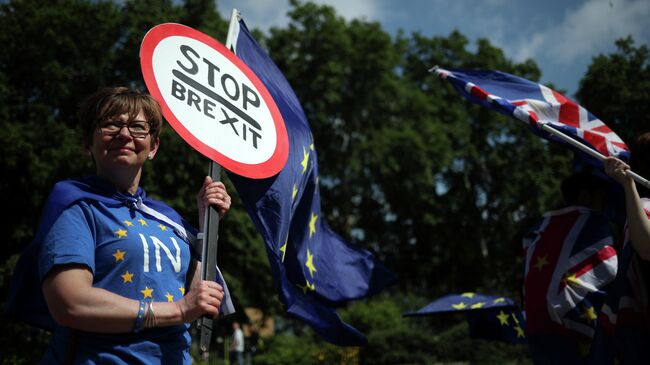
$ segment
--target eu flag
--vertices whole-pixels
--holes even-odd
[[[270,178],[258,180],[248,179],[234,174],[230,176],[248,212],[264,240],[277,290],[287,312],[307,323],[325,340],[338,345],[363,345],[366,341],[364,335],[341,320],[335,312],[335,305],[374,294],[394,281],[394,276],[367,251],[351,245],[329,228],[324,219],[320,209],[319,179],[316,154],[312,135],[304,112],[294,92],[282,73],[251,35],[244,22],[240,20],[235,28],[232,47],[235,53],[259,78],[268,90],[280,110],[285,123],[289,141],[289,152],[286,164],[279,174]]]
[[[465,315],[469,326],[470,337],[491,340],[501,341],[513,344],[526,343],[525,330],[525,315],[510,298],[486,295],[472,292],[457,294],[449,294],[436,300],[417,311],[404,313],[404,317],[414,317],[456,313],[461,313]]]

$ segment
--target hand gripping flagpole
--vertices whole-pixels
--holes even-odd
[[[557,137],[591,156],[600,160],[604,160],[606,157],[599,152],[593,149],[566,135],[562,132],[555,129],[551,127],[546,123],[541,123],[537,122],[541,129]],[[637,182],[650,190],[650,181],[630,170],[626,170],[626,174],[631,177]]]
[[[203,235],[201,267],[201,279],[214,281],[216,276],[217,250],[218,244],[219,215],[216,208],[210,205],[206,209],[204,228],[205,231]],[[209,316],[204,316],[198,320],[201,331],[200,340],[200,347],[202,351],[208,351],[213,327],[213,318]],[[213,161],[211,161],[209,167],[209,173],[213,181],[219,181],[221,176],[221,166]]]
[[[210,205],[206,209],[204,224],[205,231],[203,236],[201,270],[201,279],[214,281],[217,274],[217,254],[218,242],[219,214],[216,208]],[[204,316],[198,320],[201,332],[200,337],[200,349],[203,351],[208,351],[211,340],[214,319],[209,316]],[[234,24],[239,20],[239,12],[235,9],[233,9],[231,17],[229,29],[226,41],[226,48],[231,49],[232,43]],[[221,166],[212,160],[209,165],[209,174],[214,182],[221,180]]]

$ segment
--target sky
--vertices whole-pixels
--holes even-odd
[[[407,34],[418,32],[425,36],[447,36],[454,30],[458,30],[468,38],[473,45],[478,38],[486,38],[494,45],[504,50],[506,57],[518,63],[529,58],[535,61],[542,71],[541,83],[553,85],[572,97],[578,88],[579,80],[584,76],[593,57],[614,52],[616,39],[632,35],[636,45],[650,45],[650,0],[549,0],[543,1],[519,0],[312,0],[312,2],[333,6],[338,14],[348,20],[359,19],[379,22],[386,31],[394,35],[401,29]],[[234,7],[239,10],[250,28],[258,28],[265,32],[271,27],[285,27],[289,20],[286,14],[289,8],[289,0],[217,0],[219,11],[228,17]]]

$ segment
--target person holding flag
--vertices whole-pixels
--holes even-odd
[[[224,294],[222,286],[215,282],[201,280],[193,245],[197,231],[175,211],[164,203],[147,197],[143,189],[139,186],[143,165],[155,156],[160,144],[159,135],[163,121],[161,109],[157,101],[150,96],[124,87],[102,88],[82,103],[79,115],[86,149],[95,161],[96,175],[57,183],[47,200],[35,239],[22,255],[16,267],[8,302],[8,312],[30,323],[53,332],[52,342],[41,362],[49,364],[75,363],[92,364],[142,364],[161,363],[190,364],[188,323],[204,315],[217,316]],[[197,197],[200,224],[207,205],[214,205],[222,216],[230,209],[230,198],[223,184],[206,177]]]
[[[607,286],[607,292],[598,321],[594,347],[589,362],[611,364],[617,352],[623,363],[646,364],[650,363],[648,336],[650,329],[648,322],[647,275],[642,274],[650,257],[650,201],[639,197],[649,198],[650,181],[642,176],[650,176],[650,133],[640,136],[632,155],[621,138],[602,121],[576,102],[541,84],[499,71],[471,70],[446,70],[436,66],[430,70],[451,83],[458,93],[472,102],[524,122],[535,135],[561,144],[576,152],[575,161],[582,165],[603,169],[624,187],[628,228],[623,248],[611,258],[595,256],[599,263],[604,258],[610,263],[603,267],[608,273],[603,277],[611,279],[611,262],[617,261],[614,281]],[[548,267],[547,257],[542,255],[534,262],[529,249],[527,255],[527,274]],[[606,214],[611,219],[622,224],[617,199],[611,196]],[[564,286],[557,288],[559,293],[571,294],[571,285],[582,283],[578,275],[569,275]],[[630,165],[641,174],[634,172],[626,163],[631,154],[634,161]],[[567,363],[567,357],[557,357],[557,363]],[[592,271],[585,265],[581,275]],[[610,337],[602,336],[604,326]],[[587,311],[587,318],[593,318],[595,314]],[[603,274],[581,276],[597,278]],[[556,306],[549,306],[550,312],[555,312]],[[583,294],[593,290],[583,287]],[[593,327],[590,323],[588,332],[593,334]],[[529,322],[534,332],[535,324]],[[591,285],[598,292],[600,287]],[[575,300],[566,302],[577,304]]]
[[[650,306],[648,296],[650,290],[650,190],[638,184],[626,173],[632,169],[642,176],[650,176],[650,131],[639,136],[631,149],[630,166],[614,156],[604,159],[604,171],[624,188],[625,196],[625,207],[627,220],[624,244],[620,254],[619,272],[610,290],[599,322],[605,331],[606,340],[602,346],[599,363],[614,363],[614,358],[618,358],[622,364],[650,364]]]

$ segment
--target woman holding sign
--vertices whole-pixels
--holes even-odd
[[[86,100],[80,111],[85,147],[95,160],[96,176],[63,181],[56,185],[47,202],[37,237],[32,245],[38,261],[38,274],[49,313],[55,322],[52,344],[43,358],[43,363],[123,364],[190,363],[188,323],[203,315],[217,316],[224,293],[222,287],[214,282],[200,280],[195,251],[192,246],[196,232],[178,213],[164,203],[148,198],[139,184],[144,164],[155,156],[160,144],[158,136],[162,125],[162,116],[159,104],[150,96],[121,87],[101,89]],[[199,221],[202,225],[205,206],[214,205],[222,216],[229,210],[231,201],[223,183],[214,182],[207,176],[197,196]]]

